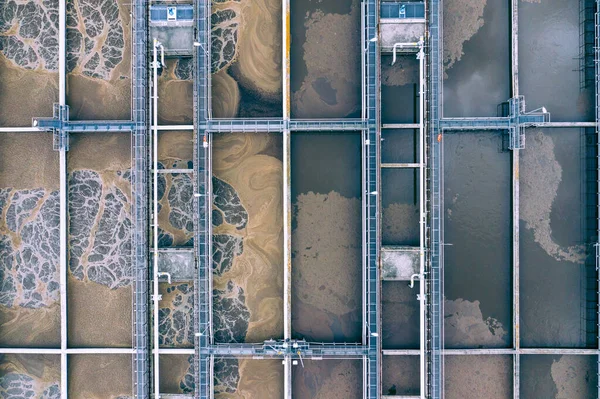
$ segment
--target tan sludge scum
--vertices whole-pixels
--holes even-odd
[[[4,126],[30,126],[32,117],[52,115],[52,104],[58,100],[58,0],[45,0],[18,1],[12,0],[3,2],[0,6],[0,77],[0,123]],[[21,94],[27,90],[27,97]]]
[[[54,347],[60,344],[60,320],[58,254],[57,246],[59,233],[58,206],[58,157],[51,149],[51,137],[43,134],[33,134],[27,137],[17,134],[1,134],[0,139],[0,252],[2,277],[0,293],[0,343],[10,346]],[[34,151],[26,150],[27,146]]]
[[[272,0],[259,0],[255,1],[217,0],[213,2],[211,21],[212,33],[211,63],[214,117],[224,118],[231,117],[272,117],[281,115],[282,78],[281,63],[281,2]]]
[[[131,43],[130,10],[129,3],[122,0],[104,0],[100,1],[84,0],[67,0],[67,69],[68,73],[67,94],[71,118],[76,119],[129,119],[131,104]]]

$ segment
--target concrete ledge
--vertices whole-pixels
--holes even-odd
[[[381,280],[402,281],[409,281],[413,274],[418,274],[419,268],[419,247],[401,246],[384,246],[381,250]]]
[[[409,22],[412,21],[419,21],[417,20],[405,20],[397,20],[403,23],[382,23],[380,26],[380,35],[381,40],[380,43],[382,52],[388,52],[392,51],[393,45],[396,43],[407,43],[418,42],[420,38],[425,36],[425,25],[424,20],[417,22]],[[410,51],[416,53],[419,49],[416,47]]]

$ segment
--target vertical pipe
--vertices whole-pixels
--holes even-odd
[[[519,257],[519,157],[519,149],[514,149],[511,154],[512,160],[512,227],[513,233],[512,252],[513,274],[513,348],[516,350],[513,356],[513,399],[518,399],[520,396],[520,357],[519,353],[520,345],[520,330],[519,325],[520,321],[519,284],[519,270],[520,266]],[[511,0],[511,75],[512,97],[516,98],[519,94],[518,71],[518,0]],[[517,130],[516,135],[520,134]]]
[[[291,141],[291,137],[289,129],[285,129],[283,133],[283,179],[284,181],[283,204],[284,254],[284,279],[283,283],[284,295],[284,340],[291,340],[292,336],[291,321],[291,270],[292,266],[291,261],[291,192],[290,187],[291,175],[290,171],[291,157],[290,151]],[[285,398],[291,398],[291,360],[290,356],[286,356],[284,360],[284,386]]]
[[[61,315],[61,399],[67,399],[68,393],[67,358],[66,352],[67,346],[67,266],[68,257],[67,254],[67,248],[68,244],[67,237],[68,204],[67,191],[67,156],[65,147],[61,145],[60,152],[60,247],[59,259],[60,265],[60,293]],[[66,0],[59,0],[59,106],[66,106]]]
[[[65,149],[61,147],[60,152],[60,250],[60,293],[61,315],[61,398],[66,399],[68,394],[67,367],[67,356],[66,352],[67,346],[67,252],[67,227],[68,213],[67,190],[67,154]]]
[[[282,0],[282,9],[284,25],[283,30],[283,38],[284,46],[282,63],[283,63],[283,116],[285,128],[283,134],[283,223],[284,245],[284,279],[283,283],[284,297],[284,339],[291,339],[291,194],[290,190],[291,180],[290,168],[291,164],[291,156],[290,151],[291,141],[291,137],[288,125],[290,117],[290,86],[289,82],[290,62],[290,43],[289,39],[290,31],[289,6],[289,0]]]
[[[512,152],[512,186],[513,204],[512,208],[513,240],[513,330],[513,347],[515,351],[513,358],[513,399],[518,399],[520,396],[520,306],[520,289],[519,284],[520,272],[519,249],[519,192],[519,150],[515,148]]]
[[[425,284],[424,280],[425,258],[425,207],[424,203],[425,193],[424,164],[425,166],[424,139],[424,99],[425,95],[424,88],[424,81],[425,77],[424,70],[424,42],[422,37],[419,42],[419,52],[417,57],[419,60],[419,108],[420,112],[419,121],[419,186],[419,213],[420,217],[419,224],[420,235],[419,262],[419,275],[420,281],[419,292],[420,314],[420,398],[425,399],[426,386],[425,381],[426,376],[425,341]]]
[[[158,40],[154,37],[153,44],[153,107],[152,111],[153,121],[152,127],[153,145],[152,157],[153,161],[153,306],[153,321],[154,377],[154,398],[160,398],[159,374],[159,301],[160,297],[158,279],[158,158],[158,132],[157,128],[158,122],[157,110],[158,106],[158,89],[157,85],[158,63],[157,50],[159,45]]]
[[[291,275],[292,271],[291,256],[291,153],[291,134],[289,130],[289,121],[291,113],[290,78],[290,55],[291,37],[290,14],[290,0],[282,0],[282,19],[283,23],[282,32],[283,49],[282,54],[282,65],[283,117],[284,121],[283,142],[283,213],[284,247],[284,278],[283,285],[284,296],[283,300],[284,314],[284,340],[291,340],[292,336],[291,317]],[[285,356],[284,362],[284,398],[291,399],[292,395],[292,360],[290,356]]]
[[[66,0],[59,0],[59,70],[59,105],[66,105],[66,33]]]

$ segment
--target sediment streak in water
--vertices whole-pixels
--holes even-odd
[[[538,130],[529,135],[528,150],[522,152],[521,165],[521,170],[526,171],[521,178],[521,203],[520,217],[526,224],[527,228],[533,230],[535,242],[539,244],[549,255],[558,261],[566,261],[574,263],[582,263],[585,259],[585,247],[581,245],[575,245],[564,248],[554,241],[550,221],[552,206],[557,195],[559,186],[562,179],[562,168],[555,156],[555,145],[551,137]]]

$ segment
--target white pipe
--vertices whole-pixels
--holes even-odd
[[[61,399],[68,399],[68,389],[67,356],[66,352],[67,346],[67,280],[68,255],[67,251],[68,243],[68,239],[67,235],[68,223],[67,170],[67,156],[65,148],[60,148],[60,163],[59,167],[60,171],[60,244],[59,254],[60,290],[61,324],[61,357],[60,361],[61,367]],[[58,58],[59,68],[59,103],[62,107],[66,105],[66,0],[59,0],[59,24],[59,54]]]
[[[59,55],[58,59],[59,65],[59,105],[66,105],[66,0],[59,0]]]
[[[171,130],[174,131],[193,130],[195,126],[191,125],[159,125],[161,126],[157,126],[157,130],[162,131],[167,130],[167,131]]]
[[[395,43],[393,46],[393,59],[391,64],[392,66],[395,64],[397,55],[396,53],[398,47],[420,47],[422,51],[422,37],[420,43]]]
[[[153,55],[153,132],[153,186],[153,250],[154,254],[153,259],[153,314],[154,378],[154,398],[160,399],[159,372],[159,302],[161,298],[159,292],[158,259],[158,176],[158,117],[157,113],[158,109],[158,86],[157,82],[158,70],[158,57],[157,50],[160,44],[156,38],[154,38]]]
[[[424,60],[425,56],[424,51],[424,41],[422,36],[419,41],[419,50],[417,57],[419,60],[419,105],[420,109],[419,124],[419,147],[420,155],[419,160],[420,164],[419,171],[420,186],[419,201],[419,212],[420,216],[419,225],[420,234],[419,263],[419,275],[422,281],[425,272],[425,208],[424,204],[425,190],[424,167],[425,163],[424,140],[424,98],[425,94],[424,77]],[[420,395],[421,399],[425,399],[426,381],[425,337],[425,285],[421,280],[419,297],[420,307]]]
[[[164,46],[160,43],[159,42],[159,46],[161,50],[161,64],[164,69],[166,66],[164,56],[165,58],[164,51]]]
[[[420,280],[421,280],[421,275],[419,274],[412,274],[410,278],[410,282],[409,286],[410,288],[414,288],[414,279],[417,278]]]

